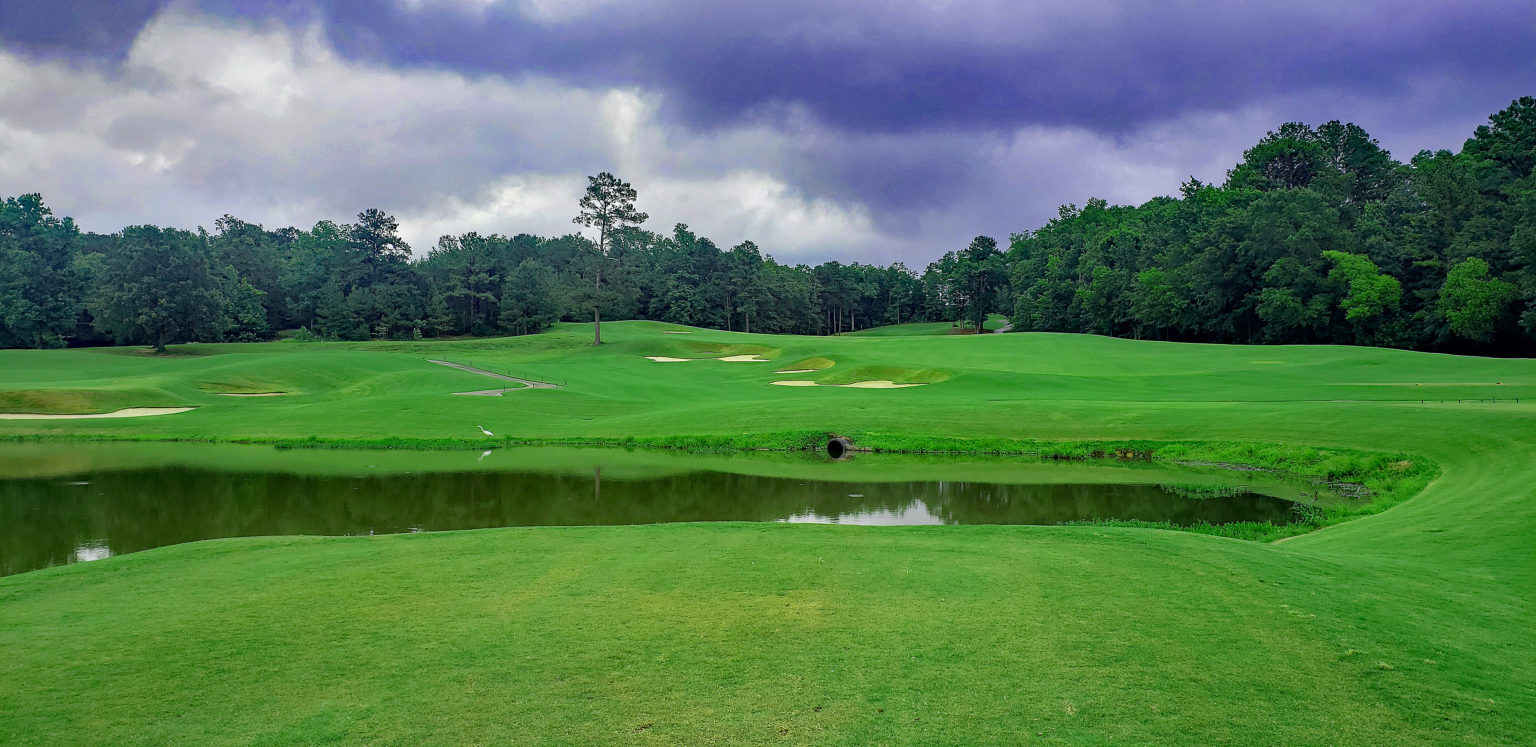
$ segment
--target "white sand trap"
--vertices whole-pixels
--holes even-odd
[[[264,393],[217,393],[218,396],[235,397],[266,397],[285,396],[287,392],[266,392]]]
[[[726,362],[771,362],[757,354],[750,354],[748,355],[737,355],[724,357],[717,359]]]
[[[771,382],[773,385],[803,387],[811,387],[818,386],[817,382],[805,380],[782,380]]]
[[[660,356],[645,356],[650,360],[657,362],[687,362],[695,359]]]
[[[926,385],[921,383],[903,383],[899,384],[889,380],[871,380],[867,381],[853,382],[839,386],[850,388],[875,389],[895,389],[921,386]]]
[[[108,413],[82,414],[47,414],[25,413],[0,413],[0,420],[45,420],[78,419],[125,418],[174,414],[186,412],[196,408],[190,407],[140,407],[138,408],[127,408]]]
[[[661,332],[664,334],[691,334],[691,331],[664,330]]]
[[[794,369],[792,370],[781,370],[774,372],[778,374],[797,374],[814,372],[818,369]]]
[[[528,387],[517,387],[515,388],[508,388],[450,393],[456,396],[493,396],[500,397],[506,392],[519,391]]]

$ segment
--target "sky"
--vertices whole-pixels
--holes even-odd
[[[1025,2],[780,0],[747,2],[631,0],[0,0],[0,197],[38,191],[56,212],[100,233],[143,222],[194,229],[227,213],[271,228],[350,220],[367,206],[392,212],[418,255],[451,232],[569,234],[586,176],[608,170],[635,185],[651,231],[668,232],[680,221],[725,247],[750,239],[782,262],[904,262],[917,269],[981,233],[1000,239],[1042,226],[1067,202],[1137,203],[1176,191],[1190,177],[1217,182],[1257,139],[1286,121],[1358,123],[1403,161],[1422,149],[1458,149],[1478,124],[1519,96],[1536,95],[1536,9],[1531,0],[1226,2],[1063,0]]]

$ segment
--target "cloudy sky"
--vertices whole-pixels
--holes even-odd
[[[683,221],[726,247],[749,238],[783,261],[904,261],[919,266],[981,232],[999,237],[1039,226],[1063,204],[1095,197],[1130,203],[1173,192],[1184,179],[1220,180],[1246,147],[1283,121],[1357,121],[1403,160],[1421,149],[1458,148],[1476,125],[1518,96],[1536,94],[1536,4],[1529,0],[1204,2],[1103,0],[854,2],[787,0],[736,2],[617,0],[0,0],[0,196],[39,191],[56,211],[97,232],[145,222],[194,228],[227,213],[272,227],[350,218],[370,205],[393,212],[418,253],[446,232],[567,233],[585,175],[609,169],[634,184],[655,231]]]

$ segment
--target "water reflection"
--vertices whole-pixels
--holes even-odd
[[[848,482],[755,476],[695,469],[652,474],[629,469],[605,476],[602,466],[543,473],[526,465],[515,470],[409,472],[360,476],[274,473],[170,465],[21,479],[0,479],[0,575],[208,538],[265,535],[351,535],[512,526],[634,524],[692,521],[771,521],[882,525],[943,524],[1050,524],[1100,518],[1219,524],[1240,521],[1284,523],[1292,518],[1289,501],[1257,494],[1194,499],[1146,484],[1007,484],[959,481]],[[1252,477],[1233,474],[1234,485]]]
[[[821,523],[872,526],[900,526],[939,525],[948,523],[943,517],[935,513],[921,500],[917,500],[910,504],[897,510],[884,509],[864,510],[828,515],[809,511],[792,515],[778,520],[787,523]]]
[[[105,539],[92,539],[75,548],[72,555],[72,562],[81,562],[99,560],[109,557],[113,554]]]

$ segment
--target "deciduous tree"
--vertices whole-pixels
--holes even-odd
[[[211,270],[206,243],[200,235],[177,229],[163,229],[152,226],[135,226],[124,229],[114,250],[104,258],[93,305],[96,326],[123,343],[141,342],[151,344],[156,353],[165,353],[167,343],[218,338],[225,324],[224,305],[226,301]]]

